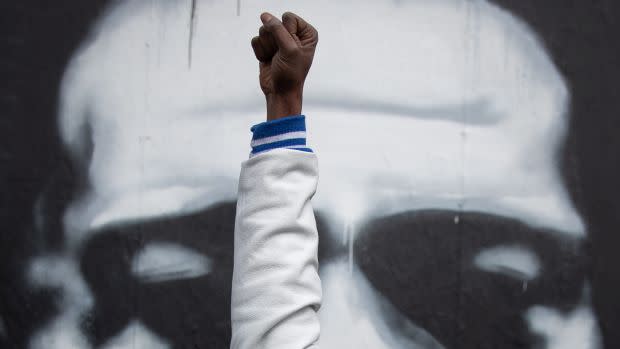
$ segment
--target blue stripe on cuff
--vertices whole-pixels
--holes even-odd
[[[296,116],[290,116],[274,120],[263,122],[252,126],[251,130],[253,133],[253,138],[254,140],[268,137],[290,132],[301,131],[306,131],[305,122],[305,115],[298,115]]]
[[[306,148],[290,148],[292,149],[300,151],[309,152],[313,152],[311,148],[310,148],[304,147]]]
[[[299,137],[301,132],[306,132],[305,115],[295,115],[274,120],[263,122],[255,125],[250,128],[253,133],[252,141],[262,140],[269,141],[265,138],[276,137],[273,141],[252,147],[250,156],[270,150],[278,148],[285,148],[307,152],[312,152],[312,148],[306,147],[306,138]],[[286,135],[286,133],[297,132],[296,134]],[[286,138],[292,136],[297,138]],[[263,143],[261,142],[252,142],[255,143]]]

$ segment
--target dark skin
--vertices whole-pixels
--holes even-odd
[[[263,24],[259,30],[259,35],[252,38],[251,44],[257,59],[259,60],[259,76],[260,86],[266,98],[267,114],[267,120],[273,120],[288,116],[301,114],[304,83],[312,63],[318,40],[318,33],[316,29],[302,18],[291,12],[284,12],[281,20],[266,12],[261,14],[260,18]]]

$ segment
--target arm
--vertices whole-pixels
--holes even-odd
[[[317,259],[318,237],[314,216],[310,201],[315,191],[317,182],[317,162],[314,153],[278,148],[253,157],[243,163],[240,177],[235,230],[235,250],[232,295],[232,339],[231,348],[240,349],[250,348],[289,349],[311,348],[319,336],[319,324],[317,314],[321,299],[321,290]]]
[[[301,87],[313,56],[298,66],[307,69],[297,76],[302,77],[301,84],[292,84],[293,89],[282,88],[278,76],[285,74],[291,82],[291,71],[275,72],[279,54],[290,51],[263,47],[259,37],[252,39],[254,50],[261,63],[261,85],[266,96],[268,121],[252,127],[253,137],[250,158],[242,163],[236,212],[231,314],[232,328],[231,349],[292,349],[315,348],[320,331],[317,313],[321,300],[321,286],[318,274],[318,236],[314,215],[310,201],[315,192],[318,178],[317,158],[305,142],[305,118],[301,114]],[[280,48],[287,43],[266,34],[280,31],[277,35],[286,34],[295,45],[299,42],[301,28],[312,28],[294,14],[286,13],[282,23],[274,17],[264,14],[260,35],[266,42],[278,43]]]

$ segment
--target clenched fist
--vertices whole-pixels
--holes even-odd
[[[260,18],[263,24],[259,30],[259,35],[251,39],[251,44],[257,59],[259,60],[259,74],[260,86],[266,97],[267,107],[267,119],[271,120],[301,113],[304,82],[312,63],[316,46],[318,42],[318,33],[316,29],[300,17],[293,13],[287,12],[282,15],[282,21],[268,13],[261,14]]]

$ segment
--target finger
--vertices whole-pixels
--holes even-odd
[[[298,48],[298,44],[295,41],[292,36],[279,19],[270,14],[265,12],[261,15],[261,19],[264,25],[265,30],[271,34],[274,38],[277,46],[281,50],[290,52]]]
[[[301,42],[298,35],[298,29],[300,24],[298,22],[298,16],[290,12],[285,12],[282,16],[282,22],[284,26],[293,37],[296,41],[297,43],[301,45]]]
[[[259,40],[265,51],[265,55],[267,56],[267,60],[271,59],[278,49],[278,47],[272,34],[268,32],[264,26],[259,27]]]
[[[314,27],[308,23],[302,18],[294,13],[290,12],[285,12],[282,17],[282,22],[286,29],[293,35],[299,38],[300,43],[304,46],[308,44],[315,44],[318,40],[318,33]]]
[[[267,56],[265,48],[261,44],[258,36],[254,37],[253,37],[251,41],[251,45],[255,54],[256,57],[258,61],[264,62],[269,60],[268,56]]]

